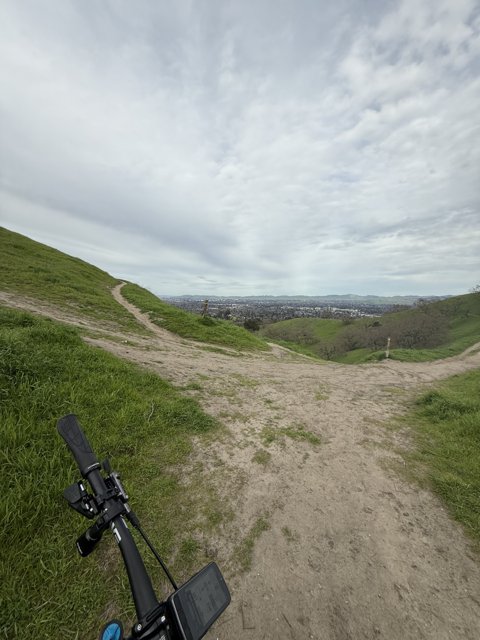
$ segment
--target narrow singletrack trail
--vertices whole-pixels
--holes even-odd
[[[401,431],[385,428],[389,420],[405,413],[407,402],[437,381],[480,366],[480,343],[457,357],[428,363],[406,363],[390,361],[354,366],[317,362],[277,347],[266,353],[213,352],[208,345],[188,341],[160,328],[122,298],[120,285],[113,292],[116,300],[125,307],[152,333],[149,337],[136,336],[124,341],[112,336],[85,338],[88,342],[149,368],[174,384],[187,388],[207,412],[219,418],[228,428],[230,436],[196,452],[196,462],[217,485],[235,516],[212,543],[218,563],[229,572],[233,603],[207,637],[228,640],[296,639],[347,640],[384,638],[390,640],[477,640],[480,636],[480,560],[458,524],[449,517],[438,498],[408,481],[393,469],[405,464],[397,449],[408,446],[408,437]],[[250,571],[236,572],[232,559],[239,542],[246,537],[260,517],[270,526],[255,541]],[[300,428],[320,437],[320,445],[280,435]],[[253,459],[260,450],[271,457],[262,465]]]

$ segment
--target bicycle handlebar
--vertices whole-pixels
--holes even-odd
[[[112,530],[114,534],[124,561],[137,614],[139,620],[144,619],[159,603],[139,551],[123,517],[124,510],[119,508],[119,501],[108,496],[107,486],[100,472],[101,467],[75,415],[69,414],[60,419],[56,425],[59,433],[65,441],[73,456],[83,477],[88,480],[95,498],[101,501],[102,514]],[[81,555],[88,555],[92,550],[101,537],[101,529],[97,529],[97,525],[92,525],[77,541],[77,548]]]
[[[79,468],[81,474],[86,480],[89,473],[95,469],[100,469],[100,465],[75,415],[69,414],[58,420],[57,427],[59,433],[65,441],[71,452]]]
[[[57,424],[58,432],[65,441],[73,456],[83,477],[91,487],[92,494],[88,493],[82,481],[72,485],[65,490],[64,495],[71,507],[89,519],[96,518],[94,524],[77,539],[77,549],[83,557],[88,556],[94,549],[105,531],[110,528],[121,552],[127,573],[137,615],[137,621],[128,640],[168,640],[189,638],[199,640],[230,603],[230,592],[218,567],[213,561],[178,588],[162,560],[144,533],[136,516],[128,505],[128,497],[117,472],[112,471],[107,460],[101,466],[75,415],[69,414],[60,419]],[[159,602],[139,551],[127,525],[127,520],[138,530],[164,570],[175,591],[164,602]],[[124,637],[117,620],[111,624],[116,629],[114,637]],[[112,637],[108,624],[102,633],[102,638]],[[106,475],[101,475],[102,466]]]

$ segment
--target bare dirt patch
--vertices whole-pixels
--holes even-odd
[[[118,287],[114,296],[148,328],[152,337],[135,338],[135,344],[125,343],[112,334],[85,340],[151,369],[197,398],[203,408],[226,424],[230,434],[221,441],[197,450],[193,466],[200,462],[205,474],[217,484],[234,516],[217,540],[210,540],[213,555],[229,576],[233,602],[208,638],[351,640],[359,638],[418,639],[478,639],[480,626],[480,565],[459,525],[450,519],[437,497],[410,484],[390,471],[384,460],[403,463],[395,450],[395,437],[383,427],[388,420],[404,411],[409,398],[422,392],[432,382],[480,366],[479,344],[460,356],[430,363],[403,363],[390,361],[354,366],[317,362],[276,346],[267,354],[232,354],[206,351],[203,345],[190,342],[157,327],[124,300]],[[314,439],[291,437],[299,431],[317,436],[319,443]]]

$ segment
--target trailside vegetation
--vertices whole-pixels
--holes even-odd
[[[5,637],[48,639],[55,637],[96,638],[103,617],[135,617],[128,584],[118,552],[109,535],[101,542],[102,549],[86,559],[78,557],[74,541],[90,523],[71,510],[62,496],[65,486],[79,479],[78,471],[56,428],[57,419],[68,413],[76,413],[94,449],[101,457],[110,457],[114,468],[120,471],[135,510],[161,554],[174,565],[172,569],[179,579],[186,577],[191,568],[204,560],[201,549],[202,532],[221,523],[225,513],[215,503],[214,493],[199,476],[195,478],[195,488],[186,490],[185,464],[192,449],[192,438],[214,433],[221,427],[191,399],[185,397],[156,375],[85,344],[75,329],[21,312],[0,308],[0,420],[1,430],[0,483],[2,494],[0,505],[0,560],[2,600],[0,628]],[[155,586],[164,586],[163,577],[154,561],[150,563]]]
[[[187,312],[166,303],[147,290],[136,285],[127,283],[122,289],[122,295],[144,313],[148,313],[151,321],[159,326],[183,337],[203,342],[215,344],[240,350],[267,350],[268,346],[265,341],[253,335],[245,329],[229,321],[212,318],[208,315],[202,316]]]
[[[111,328],[138,333],[146,333],[142,326],[133,318],[131,314],[113,299],[111,290],[119,281],[97,267],[21,235],[0,227],[0,267],[1,279],[0,290],[28,297],[44,305],[49,303],[77,317],[82,316],[94,319]]]
[[[416,446],[404,454],[408,472],[423,484],[432,488],[445,502],[454,518],[461,522],[473,539],[480,544],[480,370],[455,376],[425,394],[417,401],[415,409],[401,421],[412,430]]]
[[[416,308],[387,314],[380,317],[366,317],[355,319],[326,319],[304,318],[285,321],[269,325],[261,330],[263,337],[277,341],[286,346],[299,345],[303,353],[317,357],[347,363],[357,363],[384,358],[388,339],[390,337],[390,357],[394,359],[414,361],[423,361],[442,358],[457,354],[480,340],[480,295],[474,293],[434,303],[420,303]]]

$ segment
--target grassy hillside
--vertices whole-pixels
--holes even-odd
[[[183,311],[164,302],[148,291],[136,285],[128,284],[122,288],[122,295],[129,301],[144,312],[148,312],[151,320],[156,324],[183,337],[238,349],[253,350],[260,350],[268,348],[265,342],[232,322],[205,317]]]
[[[343,326],[342,320],[333,319],[300,318],[277,322],[264,327],[260,331],[260,335],[266,339],[272,340],[281,345],[303,354],[315,357],[329,357],[325,350],[330,344],[332,344]]]
[[[420,398],[415,409],[404,421],[413,431],[417,446],[406,454],[407,470],[424,484],[433,488],[447,504],[452,515],[464,525],[471,536],[480,544],[480,370],[452,377],[434,390],[429,392]]]
[[[279,322],[269,325],[261,331],[270,338],[282,340],[288,340],[294,338],[299,342],[303,341],[306,343],[311,340],[316,339],[319,341],[328,341],[333,340],[341,329],[343,325],[342,320],[330,319],[302,318],[298,318]]]
[[[442,358],[457,354],[480,340],[480,294],[468,294],[433,303],[414,309],[385,315],[380,318],[360,318],[351,323],[346,324],[339,320],[321,319],[295,319],[272,324],[262,330],[263,337],[274,340],[313,356],[326,358],[345,363],[359,363],[384,357],[387,337],[391,337],[390,358],[395,359],[413,361],[424,361]]]
[[[24,295],[42,302],[47,302],[76,314],[90,317],[122,330],[138,333],[145,333],[143,327],[120,305],[112,298],[111,289],[120,281],[94,266],[6,229],[0,227],[0,290]],[[172,332],[184,337],[234,348],[251,350],[267,348],[265,342],[230,322],[205,318],[183,311],[165,303],[149,292],[136,285],[130,284],[121,290],[127,299],[144,311],[149,311],[153,321]]]
[[[21,235],[0,227],[0,290],[27,296],[45,303],[50,303],[73,313],[90,317],[128,331],[144,332],[142,328],[130,314],[113,299],[110,291],[119,281],[100,269],[81,260],[67,255],[59,251]]]
[[[83,343],[75,329],[20,312],[0,309],[0,421],[1,429],[0,484],[2,491],[0,506],[0,568],[2,577],[1,592],[0,627],[5,637],[45,639],[58,638],[95,638],[106,617],[131,617],[134,612],[120,555],[108,534],[91,557],[82,560],[75,550],[75,538],[89,526],[89,522],[71,510],[62,497],[63,488],[80,477],[71,457],[56,430],[56,420],[68,412],[76,413],[100,458],[111,456],[113,467],[121,472],[134,508],[163,556],[173,563],[173,569],[179,579],[204,560],[200,546],[204,534],[220,523],[225,515],[215,501],[215,487],[207,487],[198,473],[193,487],[178,473],[192,449],[192,437],[212,432],[219,427],[192,400],[184,397],[156,376]],[[151,564],[155,586],[164,584],[156,564]]]

